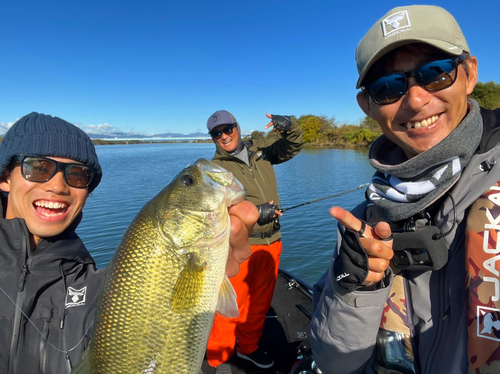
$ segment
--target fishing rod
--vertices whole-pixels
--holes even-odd
[[[307,202],[301,203],[301,204],[286,208],[282,208],[278,209],[280,212],[284,212],[288,210],[297,208],[306,205],[317,202],[335,197],[352,192],[365,188],[367,188],[370,184],[371,183],[367,183],[362,185],[361,185],[356,188],[349,190],[341,192],[325,197],[320,198]]]

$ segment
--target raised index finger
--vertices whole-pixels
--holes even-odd
[[[339,207],[332,207],[330,210],[330,214],[335,218],[345,227],[352,230],[356,231],[360,231],[363,225],[361,221],[349,212]],[[367,226],[364,237],[372,237],[371,229]]]

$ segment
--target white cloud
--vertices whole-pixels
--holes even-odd
[[[6,123],[0,123],[0,136],[3,136],[7,131],[15,122],[10,122]]]

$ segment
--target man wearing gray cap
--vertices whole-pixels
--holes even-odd
[[[288,161],[300,152],[303,142],[301,129],[289,116],[267,115],[271,120],[266,129],[271,127],[282,136],[278,138],[242,141],[241,129],[235,117],[227,111],[219,110],[209,117],[207,124],[208,130],[216,146],[216,152],[212,161],[231,171],[247,190],[247,200],[257,206],[260,216],[249,239],[252,250],[251,258],[240,265],[240,272],[230,280],[236,292],[239,311],[238,318],[230,319],[216,315],[207,346],[207,360],[211,366],[216,367],[227,361],[233,354],[236,348],[237,356],[252,363],[261,368],[273,367],[274,361],[258,344],[262,334],[266,314],[270,306],[278,272],[279,258],[282,249],[278,219],[281,214],[278,210],[279,202],[277,183],[273,165]]]
[[[379,19],[360,41],[355,53],[359,73],[357,103],[367,115],[377,121],[384,133],[372,144],[369,154],[370,163],[376,170],[366,194],[367,199],[350,213],[337,206],[330,209],[331,215],[338,220],[338,241],[331,267],[315,286],[314,311],[310,327],[310,341],[316,363],[323,373],[493,373],[500,367],[500,268],[496,264],[500,247],[497,237],[500,226],[500,167],[497,162],[500,157],[500,110],[487,110],[468,97],[477,82],[477,59],[473,56],[458,24],[451,14],[440,7],[417,5],[394,8]]]

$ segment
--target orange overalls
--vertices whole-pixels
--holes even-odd
[[[238,343],[238,351],[242,354],[249,354],[256,350],[264,328],[265,317],[269,309],[273,295],[278,273],[279,259],[282,249],[281,239],[267,245],[252,245],[252,254],[250,258],[241,264],[239,274],[229,279],[237,295],[237,302],[239,310],[239,318],[229,318],[223,317],[216,313],[214,322],[207,345],[207,359],[209,364],[215,367],[227,361],[234,353],[236,342]]]

